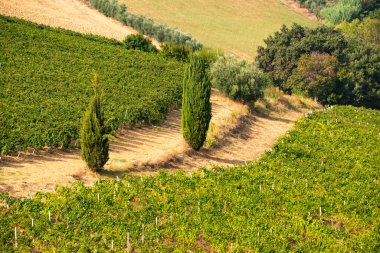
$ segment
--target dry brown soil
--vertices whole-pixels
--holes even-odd
[[[313,13],[307,9],[300,6],[296,1],[292,0],[281,0],[282,3],[287,6],[290,10],[295,11],[295,12],[300,14],[310,19],[311,20],[318,20],[318,17]]]
[[[137,33],[137,31],[130,27],[124,25],[114,19],[105,16],[93,8],[89,8],[87,4],[82,1],[74,0],[0,0],[0,13],[9,16],[13,16],[34,22],[51,26],[63,28],[83,33],[98,35],[119,40],[123,40],[127,35]],[[158,41],[153,41],[154,45],[158,45]]]
[[[110,148],[110,159],[106,166],[106,170],[100,174],[90,172],[85,168],[85,164],[80,158],[79,151],[39,151],[35,153],[22,153],[18,158],[16,155],[8,157],[3,157],[0,163],[0,191],[7,192],[15,196],[26,196],[31,192],[52,190],[53,185],[67,185],[76,180],[82,181],[89,186],[96,181],[99,177],[108,177],[122,174],[135,170],[132,168],[143,167],[147,165],[158,164],[186,151],[188,148],[182,138],[180,127],[180,110],[173,110],[168,116],[166,121],[160,126],[147,126],[139,128],[121,130],[116,136],[118,140],[111,143]],[[222,96],[215,90],[213,90],[211,99],[213,111],[212,124],[221,127],[228,120],[231,115],[242,115],[245,111],[245,107],[241,104],[228,99]]]

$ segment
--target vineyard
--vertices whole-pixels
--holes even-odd
[[[232,169],[216,168],[212,170],[204,170],[191,174],[180,172],[170,175],[166,171],[151,177],[128,177],[121,179],[98,181],[94,187],[86,187],[78,183],[68,188],[58,187],[51,193],[38,193],[28,199],[14,199],[3,193],[0,199],[0,248],[6,252],[45,251],[86,252],[91,251],[132,252],[215,252],[378,252],[380,248],[380,149],[380,111],[346,106],[335,106],[324,111],[312,113],[299,121],[293,130],[277,142],[259,161]]]
[[[159,54],[145,53],[138,51],[129,51],[125,49],[121,42],[90,35],[85,35],[61,29],[56,29],[0,15],[0,42],[1,46],[0,65],[0,152],[13,152],[21,150],[27,147],[40,148],[46,146],[69,147],[78,146],[79,129],[83,113],[92,94],[91,80],[96,72],[100,78],[100,86],[105,94],[105,106],[106,116],[110,121],[110,126],[114,129],[126,125],[143,122],[148,123],[157,123],[164,118],[170,106],[176,106],[181,98],[181,86],[184,68],[183,63],[166,59]]]

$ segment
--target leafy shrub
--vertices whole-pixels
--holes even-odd
[[[378,43],[378,23],[373,23],[365,20],[362,25],[350,27],[344,33],[346,37],[338,30],[333,30],[332,28],[322,27],[311,29],[304,28],[294,24],[291,29],[284,27],[274,35],[265,40],[266,47],[259,47],[257,59],[260,68],[267,72],[274,81],[275,85],[290,93],[297,87],[296,82],[302,82],[301,78],[308,75],[307,68],[314,68],[313,64],[305,58],[300,63],[300,59],[303,55],[312,53],[327,54],[337,59],[336,71],[338,82],[333,90],[331,90],[334,82],[332,75],[330,81],[326,80],[322,77],[324,69],[323,66],[320,73],[316,72],[319,80],[325,84],[318,84],[319,88],[325,87],[327,90],[323,92],[319,89],[318,93],[323,103],[352,104],[358,106],[363,106],[375,108],[379,108],[380,79],[379,75],[380,63]],[[309,66],[301,66],[298,64],[305,64],[305,60]],[[325,67],[334,67],[335,63],[330,66],[328,63]],[[336,61],[331,59],[330,63]],[[313,91],[314,96],[316,91]]]
[[[263,93],[263,89],[266,85],[268,81],[262,72],[256,68],[255,64],[250,64],[245,61],[239,60],[232,56],[228,57],[221,56],[211,67],[212,84],[225,95],[235,100],[239,100],[247,102],[253,102],[262,97]]]
[[[323,104],[334,104],[337,102],[335,96],[336,96],[335,91],[337,83],[337,79],[338,61],[335,57],[325,53],[312,53],[302,55],[298,62],[297,67],[293,71],[291,76],[287,81],[287,86],[294,91],[299,92],[309,97],[315,98],[315,99]]]
[[[372,18],[373,19],[380,19],[380,8],[378,8],[374,10],[369,13],[368,17]]]
[[[81,132],[81,156],[91,170],[96,171],[101,170],[109,158],[109,143],[107,135],[109,132],[105,124],[104,120],[103,103],[103,99],[98,87],[99,80],[97,74],[94,79],[93,84],[95,94],[93,98],[92,98],[84,115],[83,120]]]
[[[343,21],[350,21],[357,17],[362,10],[362,1],[360,0],[339,0],[337,3],[327,7],[323,8],[320,12],[321,16],[325,18],[328,21],[333,24],[337,24]]]
[[[293,69],[297,67],[299,58],[304,54],[309,54],[313,52],[326,53],[336,57],[338,61],[342,61],[344,57],[343,51],[347,48],[347,42],[340,32],[328,27],[323,26],[313,29],[305,28],[294,23],[290,29],[285,26],[281,28],[280,32],[276,32],[273,36],[269,36],[265,41],[266,47],[259,47],[256,59],[260,68],[270,75],[276,85],[285,91],[292,92],[286,86],[287,80],[292,74]]]
[[[140,34],[132,34],[125,37],[124,44],[127,49],[140,50],[146,52],[156,52],[158,51],[156,47],[153,45],[151,41]]]
[[[359,106],[364,106],[366,107],[380,109],[380,51],[366,46],[359,47],[353,46],[347,52],[347,64],[341,69],[339,74],[341,81],[341,86],[346,86],[345,90],[350,89],[350,99],[347,103]]]
[[[181,124],[183,136],[187,143],[195,150],[199,150],[206,140],[207,132],[211,118],[211,105],[210,101],[211,89],[211,84],[209,74],[207,68],[207,60],[201,54],[193,54],[190,58],[190,64],[186,67],[184,76],[183,87],[182,114]]]
[[[187,61],[189,60],[189,56],[191,52],[191,48],[185,45],[181,45],[169,43],[170,44],[165,44],[160,48],[163,50],[161,50],[164,56],[170,58],[174,58],[180,61]]]
[[[350,43],[351,45],[359,47],[363,47],[363,45],[376,49],[380,50],[380,20],[378,19],[365,18],[363,21],[356,19],[349,23],[345,21],[341,23],[338,27],[341,32],[346,38]]]
[[[296,0],[301,6],[308,9],[312,12],[318,15],[319,15],[320,10],[326,6],[326,0]]]

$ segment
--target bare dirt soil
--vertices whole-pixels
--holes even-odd
[[[119,40],[123,40],[127,35],[139,33],[131,27],[126,26],[112,18],[107,17],[93,8],[89,8],[87,4],[82,1],[74,0],[0,0],[0,13],[5,15],[12,16],[38,23],[67,29],[83,33],[98,35]],[[154,41],[154,42],[157,46],[158,42]]]
[[[292,0],[281,0],[281,2],[291,10],[304,16],[311,20],[315,21],[318,20],[318,17],[313,13],[307,9],[300,6],[296,1]]]
[[[192,151],[183,140],[180,127],[180,110],[173,110],[168,116],[166,121],[161,126],[148,126],[132,129],[123,129],[117,135],[118,141],[111,142],[110,159],[104,171],[97,173],[90,172],[80,158],[79,151],[68,151],[38,152],[34,154],[22,154],[18,157],[7,157],[0,162],[0,191],[6,192],[17,197],[25,197],[38,191],[52,191],[55,185],[68,185],[77,180],[83,182],[87,185],[91,185],[100,178],[113,178],[117,176],[121,177],[126,174],[135,175],[149,175],[157,173],[159,169],[166,169],[172,172],[179,169],[186,171],[197,170],[202,167],[210,168],[217,165],[230,166],[256,160],[267,150],[283,135],[293,127],[294,122],[304,115],[310,109],[297,109],[297,107],[290,107],[278,112],[267,114],[246,111],[246,106],[230,100],[220,95],[214,90],[212,96],[213,116],[211,124],[220,129],[228,128],[224,135],[220,137],[219,143],[214,148],[203,148],[199,151]],[[230,120],[236,118],[236,122]]]
[[[29,192],[44,191],[50,191],[55,184],[68,185],[77,179],[88,185],[92,184],[101,177],[112,177],[126,173],[134,170],[133,168],[160,163],[169,159],[173,156],[184,152],[189,149],[182,138],[180,126],[180,110],[173,110],[168,116],[166,121],[160,126],[147,126],[139,128],[120,130],[116,136],[118,140],[111,143],[110,148],[110,159],[106,166],[106,170],[100,174],[93,173],[86,169],[85,163],[81,160],[79,151],[40,151],[33,154],[22,153],[19,157],[16,156],[3,158],[0,162],[0,191],[7,192],[15,196],[27,196]],[[213,90],[211,99],[213,110],[212,124],[219,127],[226,127],[225,123],[231,115],[242,115],[245,111],[245,107],[241,104],[233,101],[222,96],[215,90]]]

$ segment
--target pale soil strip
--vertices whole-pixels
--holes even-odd
[[[281,4],[282,3],[286,6],[291,10],[304,16],[311,20],[315,20],[314,21],[318,20],[318,17],[313,13],[306,8],[301,7],[295,0],[281,0]]]
[[[0,191],[9,193],[14,196],[21,196],[25,197],[29,192],[44,191],[51,191],[54,185],[68,185],[77,179],[88,185],[93,184],[99,177],[121,175],[129,171],[129,169],[170,159],[173,154],[179,154],[183,152],[188,148],[183,141],[180,126],[180,110],[173,110],[168,116],[166,121],[161,126],[148,126],[139,128],[123,130],[117,135],[119,142],[112,142],[110,150],[110,159],[104,172],[99,175],[88,171],[85,167],[84,163],[80,158],[79,151],[71,151],[67,152],[57,151],[51,154],[47,152],[38,152],[38,154],[30,155],[22,154],[19,158],[13,157],[3,158],[0,164]],[[223,120],[227,118],[233,113],[239,113],[244,110],[244,106],[221,96],[218,92],[214,90],[211,98],[213,109],[212,123],[220,127],[224,124]]]
[[[89,8],[85,3],[77,0],[0,0],[0,13],[4,15],[12,16],[38,23],[67,29],[83,33],[98,35],[119,40],[123,40],[128,34],[136,34],[138,32],[130,27],[126,26],[112,18],[107,17],[93,8]],[[154,41],[157,46],[158,42]]]

